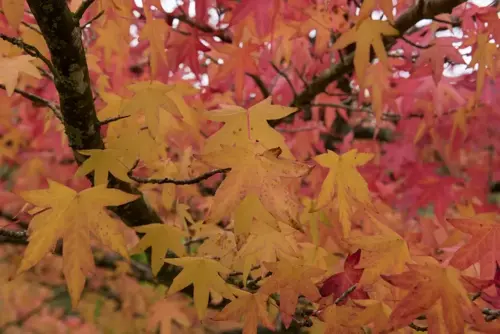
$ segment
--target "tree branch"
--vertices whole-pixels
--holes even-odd
[[[168,184],[183,185],[187,185],[196,184],[211,177],[217,174],[229,172],[232,168],[218,169],[214,170],[203,174],[197,177],[190,179],[179,180],[168,178],[157,179],[151,178],[143,178],[132,175],[133,171],[137,166],[139,161],[137,161],[128,173],[129,178],[139,183],[144,184]]]
[[[82,164],[86,157],[78,153],[78,150],[89,149],[104,149],[104,144],[100,132],[100,126],[96,113],[84,48],[82,44],[80,27],[73,14],[69,9],[65,0],[52,0],[48,6],[46,0],[26,0],[39,26],[51,54],[51,58],[56,71],[55,82],[56,88],[59,94],[61,112],[69,144],[73,150],[77,164]],[[140,195],[137,200],[112,209],[128,226],[137,226],[154,223],[160,223],[161,219],[156,212],[147,205],[141,192],[129,184],[110,176],[109,186],[130,193]],[[88,178],[92,183],[93,177],[89,173]],[[77,12],[82,12],[83,8]]]
[[[257,75],[249,73],[244,73],[248,76],[251,77],[259,88],[264,98],[266,98],[270,96],[270,93],[268,89],[262,79]]]
[[[2,33],[0,33],[0,38],[20,48],[26,52],[29,55],[33,57],[41,59],[48,67],[54,75],[58,75],[53,65],[50,60],[45,57],[37,48],[29,44],[25,43],[22,39],[9,36],[6,35]]]
[[[84,0],[79,7],[75,12],[73,15],[75,21],[78,22],[83,16],[85,12],[95,1],[96,0]]]
[[[57,118],[62,121],[62,116],[59,110],[59,107],[55,105],[50,101],[43,98],[37,95],[15,88],[14,92],[19,94],[25,98],[31,101],[37,105],[39,105],[47,107],[52,110],[52,111]],[[1,84],[0,85],[0,89],[6,89],[5,85]]]
[[[98,14],[93,17],[79,28],[83,29],[82,30],[86,28],[91,24],[101,17],[104,13],[104,11],[100,11]]]
[[[26,241],[28,237],[28,234],[26,230],[14,230],[2,228],[0,228],[0,237],[4,237],[4,238],[17,240],[22,241]]]
[[[411,7],[401,14],[397,19],[394,26],[402,35],[409,29],[422,19],[431,19],[440,14],[452,12],[453,8],[465,2],[465,0],[420,0],[415,2],[415,5]],[[353,71],[353,65],[354,53],[350,53],[349,55],[345,56],[343,62],[332,64],[331,67],[323,72],[307,86],[305,90],[301,93],[292,101],[291,106],[298,107],[310,104],[318,94],[324,91],[329,84],[339,79]],[[386,38],[385,42],[386,50],[394,45],[396,38]]]

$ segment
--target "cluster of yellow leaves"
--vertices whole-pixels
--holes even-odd
[[[197,115],[183,98],[195,92],[187,85],[167,85],[154,81],[128,85],[132,97],[122,97],[107,93],[102,94],[107,106],[99,112],[99,119],[120,118],[108,124],[106,140],[107,148],[103,150],[83,150],[78,152],[89,157],[75,173],[79,177],[94,171],[95,186],[78,193],[63,185],[49,180],[49,189],[22,192],[21,196],[36,207],[29,212],[34,216],[30,225],[29,243],[17,273],[30,269],[62,239],[63,245],[63,269],[73,304],[77,306],[87,275],[94,270],[91,237],[127,258],[129,253],[141,253],[151,246],[151,270],[156,276],[164,263],[183,268],[168,289],[170,296],[193,284],[194,303],[198,318],[205,319],[210,298],[232,301],[213,319],[223,320],[244,318],[244,333],[255,333],[259,323],[274,329],[270,313],[277,309],[286,328],[291,324],[301,295],[316,309],[319,320],[314,324],[328,332],[359,333],[361,326],[370,326],[379,332],[401,329],[423,313],[428,317],[429,328],[463,329],[466,322],[473,323],[480,318],[468,316],[477,310],[469,300],[458,270],[477,262],[477,253],[466,250],[475,244],[475,239],[451,261],[459,269],[445,268],[429,260],[410,255],[407,241],[386,224],[387,213],[372,203],[367,184],[357,169],[370,161],[374,155],[352,150],[341,155],[331,151],[314,157],[315,163],[329,170],[316,199],[302,199],[296,194],[301,179],[309,174],[313,166],[294,159],[281,134],[268,125],[267,120],[283,118],[296,111],[292,108],[273,105],[266,99],[248,109],[231,106]],[[126,182],[132,182],[127,173],[138,158],[156,175],[181,175],[187,160],[171,161],[166,158],[164,139],[173,129],[172,122],[181,128],[197,133],[202,118],[225,123],[221,129],[205,141],[200,153],[193,156],[198,164],[230,170],[208,203],[204,220],[194,222],[187,205],[177,202],[175,185],[165,185],[162,191],[163,210],[167,212],[166,222],[137,227],[136,231],[145,235],[129,252],[118,228],[118,222],[107,214],[106,207],[122,205],[134,200],[137,196],[106,188],[109,173]],[[343,305],[321,305],[318,285],[333,269],[338,260],[333,257],[332,249],[346,254],[361,249],[361,255],[357,269],[364,270],[358,284],[369,291],[373,300],[351,300]],[[451,224],[479,239],[492,224],[486,223],[475,229],[469,228],[465,221],[451,220]],[[333,222],[340,233],[328,239],[335,244],[328,246],[320,232],[325,219]],[[353,221],[361,215],[364,220],[364,232],[353,228]],[[237,276],[244,285],[239,290],[229,283],[229,276]],[[159,305],[151,320],[156,326],[160,312],[171,306]],[[197,238],[204,239],[201,245],[194,247],[185,242]],[[168,331],[171,322],[167,319],[160,325]],[[167,251],[173,252],[178,258],[165,258]],[[279,293],[279,305],[270,297]]]
[[[136,199],[136,195],[128,194],[115,189],[109,189],[104,186],[97,186],[78,192],[59,183],[49,180],[49,188],[41,190],[26,191],[19,194],[28,202],[36,206],[31,212],[34,216],[29,226],[29,242],[17,273],[21,273],[29,269],[39,262],[47,253],[53,249],[59,239],[63,239],[63,256],[64,262],[63,269],[73,304],[77,304],[84,286],[86,275],[93,271],[94,267],[90,236],[94,235],[101,243],[128,259],[128,254],[123,237],[119,231],[118,226],[119,222],[107,214],[104,207],[121,205]]]

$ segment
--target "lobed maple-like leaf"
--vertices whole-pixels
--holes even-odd
[[[130,160],[128,162],[122,157],[127,155],[122,151],[110,148],[102,150],[98,149],[90,150],[79,150],[78,152],[83,155],[89,156],[80,166],[74,176],[84,176],[94,171],[94,185],[108,185],[108,173],[125,182],[132,182],[127,173],[129,172],[134,162]]]
[[[131,254],[135,254],[143,252],[150,247],[152,248],[151,263],[152,271],[155,277],[163,265],[166,253],[168,249],[172,250],[177,256],[181,257],[186,255],[185,247],[182,242],[183,238],[187,237],[187,233],[177,227],[164,224],[148,224],[150,225],[140,226],[135,228],[136,231],[145,234],[135,246],[130,251]]]
[[[197,90],[185,84],[178,84],[166,85],[158,81],[145,81],[128,85],[127,88],[135,93],[134,97],[127,102],[122,108],[121,115],[129,115],[136,114],[142,111],[145,113],[146,123],[150,132],[155,139],[159,133],[160,116],[159,112],[167,112],[177,117],[183,117],[188,111],[189,107],[184,100],[183,96],[192,94]]]
[[[356,42],[356,48],[354,58],[354,66],[357,74],[358,82],[362,83],[365,79],[365,72],[370,63],[370,47],[372,46],[379,61],[386,66],[388,66],[388,59],[386,50],[382,41],[382,35],[387,36],[393,36],[399,34],[398,30],[391,26],[389,23],[390,22],[368,19],[362,21],[360,25],[355,26],[339,37],[332,47],[335,49],[342,49],[352,43]]]
[[[378,230],[378,234],[372,235],[351,236],[346,241],[355,249],[361,249],[361,257],[356,268],[363,268],[364,270],[360,280],[360,284],[372,284],[379,279],[380,274],[391,272],[392,273],[398,273],[403,271],[405,264],[411,262],[410,254],[407,242],[398,234],[388,227],[384,225],[374,217],[367,215]]]
[[[463,271],[475,263],[481,262],[481,273],[484,278],[484,272],[493,273],[496,261],[500,261],[500,248],[498,247],[500,239],[500,224],[497,218],[497,213],[492,212],[474,215],[473,217],[449,219],[446,220],[457,229],[472,236],[470,240],[456,251],[450,261],[450,265]]]
[[[359,250],[354,253],[349,255],[344,262],[344,272],[335,274],[326,279],[322,284],[320,288],[320,292],[323,297],[333,295],[333,300],[335,300],[341,296],[344,292],[354,285],[358,283],[362,276],[364,269],[356,269],[361,257],[361,250]],[[369,297],[367,293],[361,288],[356,288],[353,292],[349,294],[348,298],[359,299],[368,299]],[[347,302],[347,298],[339,304],[337,305],[342,305]]]
[[[321,209],[329,204],[333,199],[334,195],[336,195],[339,207],[339,218],[342,225],[342,231],[345,237],[350,233],[350,217],[353,212],[352,206],[356,201],[362,205],[366,205],[371,202],[367,183],[359,173],[356,168],[365,164],[373,158],[373,154],[363,153],[358,154],[356,148],[340,156],[329,149],[327,153],[319,155],[313,158],[322,166],[330,169],[330,170],[321,187],[321,190],[315,206],[315,210]]]
[[[298,300],[299,295],[303,295],[312,302],[318,300],[321,296],[316,286],[311,279],[319,276],[323,274],[324,270],[317,268],[303,265],[299,263],[288,261],[283,259],[275,263],[264,263],[264,266],[273,273],[270,278],[266,279],[258,292],[267,295],[276,292],[280,294],[280,310],[281,320],[287,329],[291,324]]]
[[[178,296],[173,295],[169,298],[162,299],[154,303],[149,309],[150,316],[149,314],[147,330],[154,331],[158,326],[161,334],[173,334],[172,321],[184,327],[188,327],[191,325],[191,321],[189,317],[181,308],[188,303],[187,298],[185,300]]]
[[[409,271],[400,274],[392,275],[382,275],[383,279],[395,286],[410,291],[403,299],[399,301],[390,317],[389,322],[388,330],[396,330],[408,325],[416,318],[423,314],[428,314],[427,318],[430,326],[435,326],[442,319],[449,333],[464,333],[466,314],[473,312],[474,306],[467,294],[467,292],[461,282],[459,270],[451,267],[442,267],[434,260],[421,265],[413,264],[407,264]]]
[[[22,21],[24,14],[24,1],[10,0],[2,0],[1,2],[3,13],[7,19],[8,23],[12,28],[17,29]]]
[[[269,297],[268,295],[258,292],[252,294],[243,290],[239,290],[234,293],[239,296],[226,306],[212,319],[217,320],[235,320],[239,321],[243,316],[244,320],[243,334],[257,334],[257,328],[260,323],[270,330],[274,330],[274,326],[268,315],[267,308],[267,301]]]
[[[193,283],[194,291],[194,301],[197,312],[200,319],[204,319],[209,299],[209,290],[212,289],[227,299],[235,299],[230,287],[218,273],[229,274],[231,270],[223,266],[218,262],[212,259],[200,257],[184,257],[180,258],[171,258],[165,259],[165,262],[174,265],[183,267],[183,270],[174,279],[168,291],[169,296],[183,289]]]
[[[296,228],[301,228],[298,221],[300,210],[300,203],[296,197],[290,190],[288,186],[289,181],[307,175],[312,168],[307,164],[291,160],[280,158],[281,149],[277,148],[264,151],[261,145],[253,143],[244,147],[223,145],[222,150],[198,156],[201,161],[216,168],[232,168],[217,190],[206,221],[212,223],[217,222],[234,212],[240,202],[249,194],[256,194],[265,208],[277,219]]]
[[[285,138],[268,124],[268,120],[277,120],[292,114],[297,109],[278,105],[271,104],[271,97],[269,97],[251,107],[247,110],[236,105],[232,106],[227,106],[221,109],[205,112],[205,116],[210,120],[225,123],[223,127],[205,141],[203,153],[209,153],[215,151],[220,150],[222,145],[242,145],[249,141],[259,141],[265,148],[270,149],[274,147],[280,147],[283,152],[283,156],[287,158],[293,158],[292,154],[285,142]]]
[[[137,199],[137,195],[128,194],[116,189],[109,189],[104,186],[99,186],[86,189],[78,193],[74,190],[49,179],[49,188],[45,189],[20,192],[20,196],[28,202],[35,205],[38,212],[32,220],[29,227],[29,242],[17,272],[19,274],[29,269],[39,262],[55,245],[61,237],[63,241],[63,269],[73,306],[77,306],[85,281],[85,276],[94,269],[93,255],[90,246],[90,235],[94,235],[102,244],[109,247],[128,259],[124,238],[118,229],[118,222],[106,213],[105,207],[121,205]]]

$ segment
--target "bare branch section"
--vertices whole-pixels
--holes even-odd
[[[26,0],[38,24],[50,51],[52,62],[56,71],[55,83],[60,99],[60,107],[66,134],[70,145],[74,151],[75,159],[79,165],[87,158],[76,151],[86,149],[104,149],[103,139],[100,134],[100,126],[96,113],[84,48],[82,43],[80,26],[74,15],[69,9],[65,0]],[[138,199],[130,203],[114,208],[113,210],[129,227],[161,222],[161,217],[147,205],[140,191],[131,185],[111,177],[109,186],[130,193],[141,195]],[[90,180],[94,179],[92,175],[88,175]]]
[[[218,169],[214,170],[203,174],[197,177],[191,179],[177,180],[179,179],[165,178],[158,179],[152,178],[143,178],[132,175],[133,171],[138,165],[138,160],[134,165],[128,173],[129,178],[139,183],[144,184],[165,184],[186,185],[190,185],[199,183],[217,174],[229,172],[232,168]]]
[[[26,230],[13,230],[2,228],[0,228],[0,237],[3,237],[11,239],[20,240],[27,240],[28,234]]]
[[[452,12],[453,8],[465,2],[464,0],[421,0],[415,2],[415,5],[411,7],[398,17],[394,25],[401,35],[402,35],[409,29],[422,19],[431,19],[440,14]],[[305,106],[311,103],[317,95],[323,92],[329,84],[341,78],[345,75],[352,73],[353,69],[354,52],[345,57],[341,63],[336,63],[322,73],[315,79],[311,82],[303,92],[296,96],[291,105],[297,107]],[[396,38],[385,38],[385,45],[387,49],[394,45]]]
[[[13,37],[0,33],[0,38],[23,50],[29,55],[33,57],[38,58],[44,62],[48,67],[55,76],[57,74],[51,61],[44,56],[37,48],[29,44],[25,43],[22,39]]]
[[[74,15],[74,19],[77,23],[81,19],[86,11],[95,1],[96,0],[84,0],[81,4],[79,8],[75,11]]]

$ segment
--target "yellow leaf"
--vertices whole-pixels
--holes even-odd
[[[127,115],[137,114],[138,112],[143,111],[146,119],[146,124],[150,132],[155,139],[158,137],[160,120],[159,115],[159,111],[166,111],[177,117],[183,117],[188,114],[190,114],[189,107],[184,100],[183,96],[195,94],[197,90],[185,84],[180,84],[166,85],[158,81],[144,81],[127,86],[128,89],[132,90],[135,94],[122,109],[121,113]]]
[[[225,298],[232,300],[234,297],[229,286],[220,276],[219,273],[228,274],[232,271],[223,266],[218,262],[212,259],[197,257],[184,257],[182,258],[172,258],[165,259],[165,262],[174,265],[183,267],[181,273],[176,276],[171,285],[168,291],[169,295],[179,291],[191,284],[194,286],[194,302],[199,318],[203,319],[205,315],[208,303],[209,293],[209,289],[212,289],[219,293]]]
[[[360,284],[372,284],[380,278],[380,274],[385,273],[398,273],[404,270],[405,264],[411,262],[408,246],[405,240],[395,232],[372,217],[373,222],[378,229],[380,234],[375,235],[350,237],[346,241],[356,249],[361,249],[361,259],[356,268],[364,268],[362,276],[360,280]]]
[[[329,204],[336,193],[339,209],[339,219],[342,225],[342,230],[345,238],[349,233],[351,228],[350,218],[353,213],[352,205],[357,202],[363,205],[368,205],[371,201],[367,183],[359,173],[356,168],[365,164],[373,158],[373,154],[365,153],[357,153],[357,150],[354,149],[340,156],[332,151],[319,155],[314,158],[321,166],[329,168],[330,170],[322,185],[320,193],[318,197],[315,210],[321,209]]]
[[[75,173],[76,176],[84,176],[94,171],[94,185],[107,185],[108,181],[108,173],[110,173],[117,178],[126,182],[132,182],[132,181],[127,174],[134,162],[133,160],[126,161],[124,157],[124,152],[113,149],[105,149],[103,150],[97,149],[91,150],[80,150],[79,153],[90,157],[85,160]]]
[[[489,34],[485,33],[477,34],[477,47],[473,54],[470,62],[467,67],[473,68],[478,64],[477,76],[476,99],[479,99],[482,93],[487,72],[487,68],[492,72],[493,72],[496,67],[495,62],[495,54],[497,50],[496,44],[489,41]],[[494,77],[495,73],[491,73],[490,72],[490,76]]]
[[[133,118],[130,117],[110,124],[105,141],[106,147],[109,149],[115,149],[127,153],[124,157],[125,161],[133,164],[138,158],[147,165],[157,163],[158,160],[162,160],[166,158],[166,147],[164,143],[156,142],[147,131],[140,130]]]
[[[226,306],[212,319],[217,320],[239,320],[244,316],[244,321],[243,334],[256,334],[259,322],[269,329],[274,331],[274,326],[268,315],[267,308],[267,302],[268,296],[259,292],[252,294],[242,290],[238,290],[238,298],[234,300]]]
[[[177,256],[185,256],[186,254],[182,240],[189,235],[180,229],[176,227],[163,224],[150,224],[148,225],[140,226],[135,228],[136,231],[145,234],[141,239],[130,251],[131,254],[135,254],[143,252],[150,247],[152,248],[151,262],[152,272],[156,276],[163,264],[166,253],[168,249],[172,250]]]
[[[220,150],[222,145],[237,145],[251,141],[257,141],[263,145],[266,149],[270,149],[274,147],[280,147],[283,152],[283,156],[287,158],[294,158],[285,142],[283,136],[269,125],[267,121],[279,119],[289,115],[298,109],[277,105],[271,105],[271,96],[253,106],[247,110],[238,106],[228,106],[224,109],[208,111],[204,115],[210,120],[225,123],[223,127],[217,132],[206,140],[203,152],[205,154]]]
[[[106,206],[118,206],[134,200],[139,196],[125,193],[116,189],[108,189],[103,186],[88,188],[78,193],[72,189],[48,179],[49,188],[45,189],[21,192],[20,197],[34,205],[39,209],[47,209],[39,213],[31,220],[29,242],[17,272],[19,274],[29,269],[39,262],[55,245],[58,239],[63,238],[63,269],[71,297],[73,306],[77,305],[83,288],[85,277],[93,267],[93,259],[90,247],[90,234],[94,235],[103,244],[127,258],[128,256],[123,237],[119,231],[117,221],[113,219],[104,211]]]
[[[12,28],[17,29],[23,18],[24,14],[24,1],[16,0],[2,0],[2,8],[5,15],[9,24]]]
[[[21,72],[29,75],[35,78],[40,79],[41,75],[37,68],[31,62],[37,58],[27,55],[21,55],[16,57],[8,58],[0,57],[0,83],[4,84],[6,88],[7,95],[10,96],[12,95],[18,82],[19,76]]]
[[[256,194],[248,194],[240,203],[235,210],[233,215],[235,224],[234,229],[234,233],[237,235],[241,235],[249,232],[251,229],[253,221],[256,220],[263,222],[275,229],[279,231],[278,225],[276,220],[266,209]]]
[[[270,277],[265,280],[258,292],[269,296],[272,293],[280,293],[280,312],[281,318],[286,328],[290,325],[294,314],[295,314],[298,298],[301,294],[311,302],[318,300],[321,296],[315,284],[313,283],[312,278],[320,276],[324,274],[324,270],[317,268],[303,265],[298,261],[288,261],[283,259],[278,262],[272,263],[264,263],[265,267],[273,273]]]
[[[238,254],[239,258],[243,259],[243,281],[245,285],[252,266],[256,264],[261,265],[265,262],[273,262],[285,258],[299,258],[299,251],[296,240],[293,235],[295,230],[284,224],[279,225],[281,231],[274,230],[266,224],[259,221],[255,221],[249,235],[245,241]],[[267,271],[263,266],[261,272],[263,276]]]
[[[365,79],[365,72],[370,63],[370,47],[372,46],[379,61],[386,66],[388,66],[388,60],[386,51],[382,39],[382,35],[389,36],[398,35],[399,31],[391,26],[388,21],[383,21],[368,19],[367,20],[363,20],[359,26],[355,26],[345,33],[341,35],[332,47],[335,49],[343,49],[348,45],[355,42],[356,44],[356,48],[354,58],[354,65],[359,84],[362,84]]]
[[[262,147],[257,144],[250,144],[245,147],[234,147],[223,145],[222,150],[206,154],[199,157],[203,162],[216,168],[232,168],[217,190],[207,218],[207,222],[218,222],[225,216],[230,215],[247,195],[256,194],[264,207],[277,219],[298,229],[302,228],[298,222],[300,210],[300,203],[288,186],[291,181],[309,173],[311,167],[306,164],[291,160],[280,158],[281,148],[273,149],[262,152]]]

